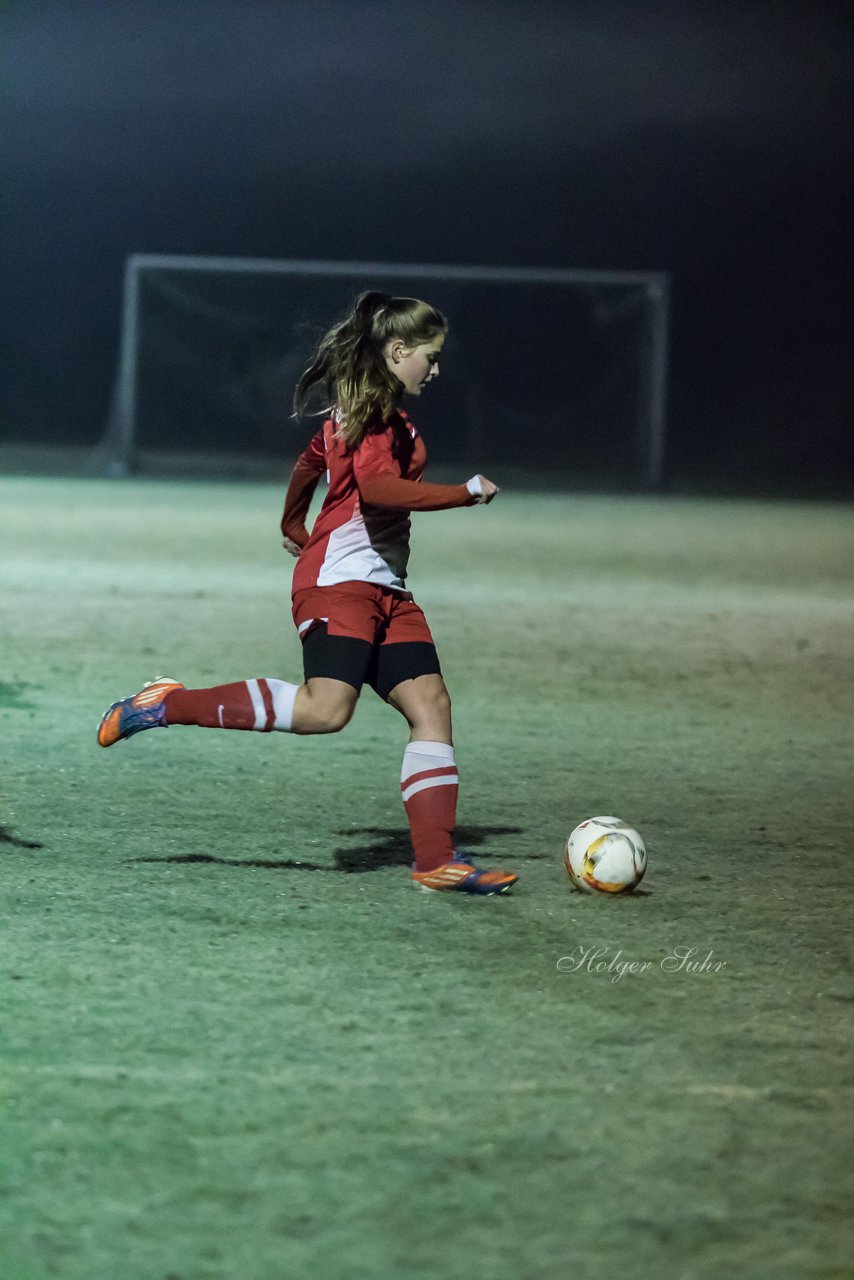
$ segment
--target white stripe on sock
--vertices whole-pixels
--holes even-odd
[[[402,799],[404,803],[410,799],[410,797],[425,789],[439,786],[458,785],[458,775],[454,774],[453,776],[442,776],[424,779],[413,784],[402,791]]]
[[[252,703],[253,709],[255,713],[255,720],[254,729],[257,731],[262,731],[266,728],[267,712],[257,679],[252,678],[245,681]]]
[[[267,677],[266,682],[272,695],[275,717],[273,729],[278,731],[287,732],[292,731],[294,705],[299,686],[292,683],[277,679]]]
[[[406,745],[402,762],[401,783],[404,784],[408,778],[414,774],[448,765],[454,766],[454,747],[450,744],[431,741],[413,741]]]

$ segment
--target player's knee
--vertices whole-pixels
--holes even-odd
[[[435,733],[446,733],[451,722],[451,699],[442,676],[430,675],[417,678],[392,690],[391,703],[406,717],[412,728],[429,736]]]
[[[451,699],[444,682],[440,680],[439,686],[435,691],[432,696],[434,700],[434,710],[441,714],[450,714],[451,708]]]
[[[432,678],[427,678],[419,692],[416,707],[421,716],[440,717],[449,715],[451,710],[451,699],[443,680],[440,675]]]
[[[315,708],[319,732],[332,733],[341,731],[350,721],[354,713],[357,697],[355,690],[352,696],[346,695],[327,696]]]
[[[298,733],[321,734],[338,732],[346,726],[352,717],[358,698],[358,691],[338,682],[308,681],[298,697],[294,731]]]
[[[355,707],[355,699],[351,701],[341,701],[330,705],[325,712],[325,727],[324,731],[329,733],[340,732],[351,720]]]

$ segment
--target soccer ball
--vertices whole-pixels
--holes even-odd
[[[601,816],[588,819],[574,829],[566,842],[564,858],[567,872],[574,885],[581,891],[617,894],[632,891],[641,880],[646,870],[647,858],[644,842],[638,832],[616,817]]]

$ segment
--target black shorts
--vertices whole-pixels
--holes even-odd
[[[427,674],[442,674],[430,630],[422,611],[409,593],[358,580],[328,586],[303,588],[293,594],[293,617],[303,642],[305,678],[324,677],[342,680],[359,690],[366,682],[385,700],[398,683]]]
[[[428,674],[442,674],[435,645],[422,641],[377,644],[347,636],[329,635],[327,622],[318,622],[303,637],[303,660],[305,680],[317,677],[333,678],[346,682],[358,691],[367,683],[384,701],[400,682]]]

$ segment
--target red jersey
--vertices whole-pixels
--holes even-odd
[[[337,434],[340,422],[337,410],[323,425],[293,467],[281,525],[283,534],[303,548],[293,576],[293,590],[357,580],[404,591],[409,551],[410,511],[447,509],[473,504],[476,500],[465,484],[445,485],[425,483],[420,479],[427,459],[423,440],[408,415],[399,410],[389,420],[369,429],[353,450]],[[310,536],[304,522],[317,483],[326,470],[329,488]]]

